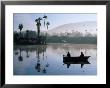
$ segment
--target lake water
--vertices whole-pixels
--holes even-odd
[[[14,75],[97,75],[97,45],[93,44],[94,45],[90,44],[50,44],[46,45],[18,45],[20,46],[16,45],[14,46],[13,67],[14,70],[13,71]],[[71,56],[79,56],[82,50],[85,56],[92,56],[88,58],[88,60],[90,64],[70,64],[68,67],[67,64],[63,63],[63,55],[66,55],[68,51],[70,52]]]

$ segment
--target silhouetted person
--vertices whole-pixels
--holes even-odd
[[[67,56],[67,57],[71,57],[70,53],[68,51]]]
[[[82,51],[80,57],[83,58],[84,58],[84,55]]]

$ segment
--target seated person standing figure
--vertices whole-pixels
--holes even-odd
[[[68,51],[67,56],[67,57],[71,57],[70,53]]]

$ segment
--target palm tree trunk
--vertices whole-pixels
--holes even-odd
[[[47,24],[47,28],[48,30],[48,26]]]
[[[20,31],[20,40],[21,38],[21,29]]]
[[[45,26],[45,18],[44,20],[44,28]]]

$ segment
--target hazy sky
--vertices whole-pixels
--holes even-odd
[[[63,14],[65,13],[59,14],[55,14],[51,13],[53,14],[47,13],[49,14],[44,14],[48,17],[46,21],[49,21],[50,23],[49,29],[48,30],[49,30],[60,25],[66,24],[69,23],[83,22],[88,21],[95,21],[96,23],[97,19],[97,14],[93,13],[95,14],[72,14],[74,13],[68,14]],[[16,31],[18,30],[19,32],[18,27],[18,26],[21,22],[22,23],[24,27],[23,26],[23,30],[32,30],[36,31],[37,29],[35,19],[39,18],[37,17],[42,17],[44,16],[43,12],[42,14],[38,13],[14,13],[13,17],[14,15],[14,30]],[[47,30],[46,27],[44,27],[44,22],[43,24],[44,20],[42,20],[41,23],[41,30]]]

